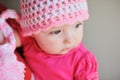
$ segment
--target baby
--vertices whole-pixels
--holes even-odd
[[[84,23],[89,17],[88,11],[87,4],[86,0],[20,0],[21,12],[20,27],[16,29],[18,29],[18,33],[14,32],[18,46],[22,45],[23,47],[25,60],[33,73],[34,80],[98,80],[98,73],[97,68],[98,68],[96,60],[94,56],[90,51],[86,49],[82,43],[83,33]]]

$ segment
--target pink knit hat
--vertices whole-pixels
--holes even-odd
[[[77,21],[82,21],[87,20],[89,16],[88,11],[87,4],[86,0],[20,0],[21,12],[21,16],[22,14],[20,22],[24,37],[25,36],[29,36],[29,35],[38,33],[42,30],[47,30],[52,27],[56,27],[61,26],[64,24],[71,24]]]

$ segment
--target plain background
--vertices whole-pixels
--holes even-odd
[[[120,80],[120,0],[88,0],[88,4],[89,8],[90,18],[85,24],[85,28],[84,37],[83,41],[87,48],[93,52],[97,59],[99,64],[99,68],[100,80]],[[0,0],[0,2],[6,5],[7,7],[15,9],[19,12],[19,0]]]

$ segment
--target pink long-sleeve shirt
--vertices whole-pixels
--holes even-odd
[[[23,42],[24,46],[24,54],[25,58],[31,69],[32,70],[35,77],[35,80],[98,80],[98,70],[97,72],[98,66],[96,60],[94,56],[91,52],[86,49],[82,43],[77,47],[70,51],[66,54],[62,55],[49,54],[44,52],[44,51],[40,49],[34,39],[30,38],[25,38]]]

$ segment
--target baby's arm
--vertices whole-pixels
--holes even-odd
[[[90,53],[89,51],[84,54],[86,55],[83,55],[82,59],[79,61],[82,62],[78,64],[77,67],[76,73],[75,76],[75,80],[99,80],[98,71],[98,65],[94,56],[91,52]]]

